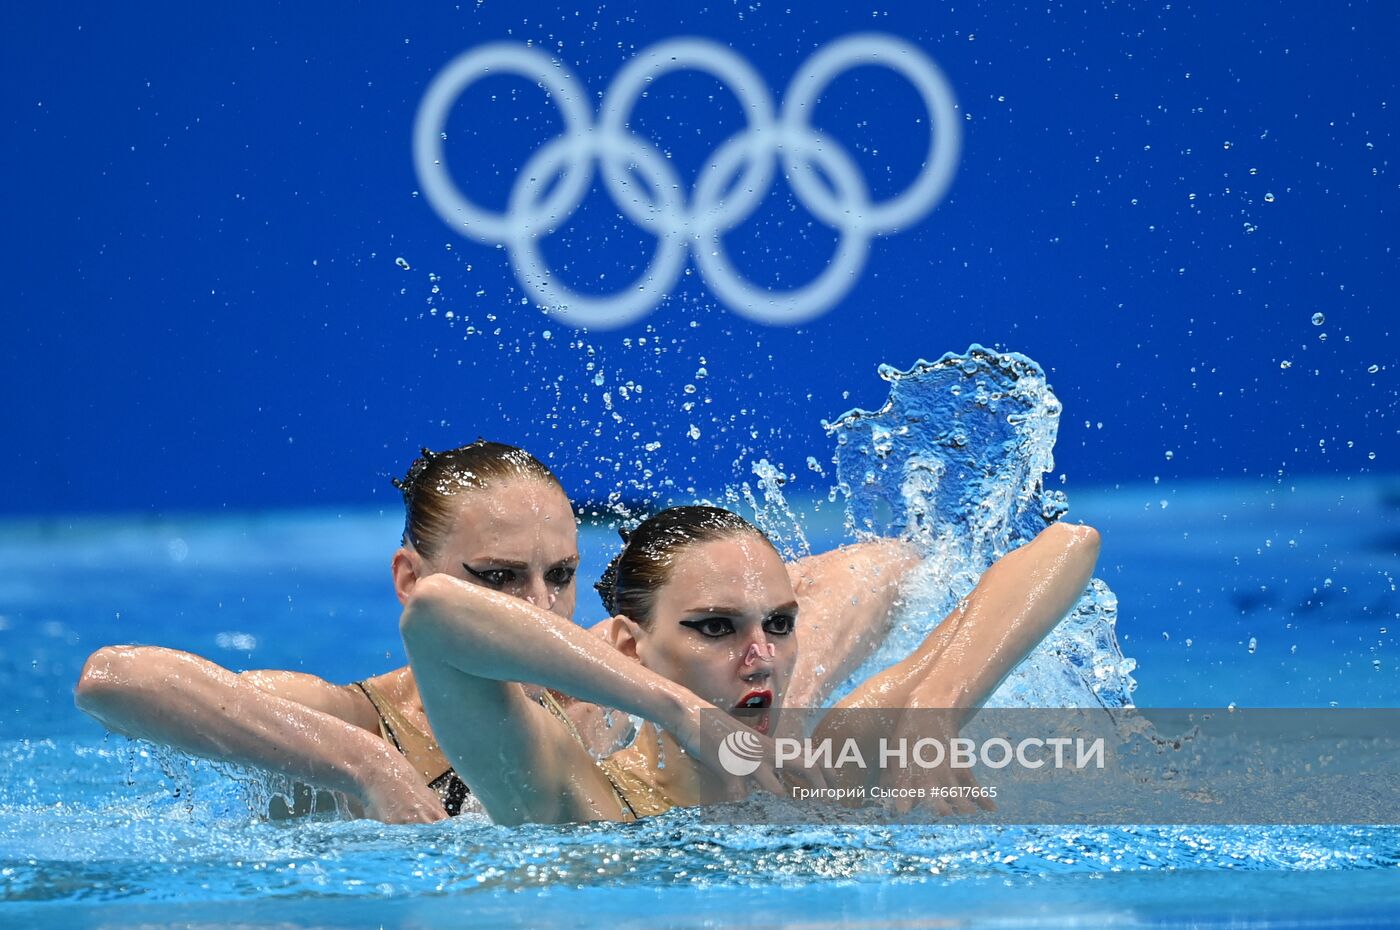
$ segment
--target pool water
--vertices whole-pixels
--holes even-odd
[[[347,682],[401,662],[387,565],[399,519],[389,512],[295,513],[11,522],[0,528],[0,926],[316,926],[925,927],[948,926],[1364,926],[1400,918],[1400,830],[1393,826],[1235,827],[722,826],[681,810],[637,825],[502,828],[468,817],[432,826],[396,827],[361,821],[269,823],[252,815],[246,788],[203,763],[164,757],[104,731],[73,708],[70,691],[86,653],[114,641],[155,643],[196,651],[234,668],[287,667]],[[1135,701],[1149,706],[1397,706],[1400,684],[1395,668],[1400,481],[1366,481],[1123,488],[1076,492],[1071,515],[1098,525],[1105,539],[1100,571],[1119,597],[1118,635],[1125,653],[1137,659]],[[611,532],[585,527],[583,576],[596,575],[614,544]],[[840,540],[829,514],[808,521],[814,550]],[[602,611],[582,604],[580,621]]]

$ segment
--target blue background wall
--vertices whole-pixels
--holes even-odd
[[[199,8],[183,4],[32,6],[10,14],[1,33],[0,197],[0,512],[218,509],[392,502],[388,482],[423,444],[439,447],[484,435],[521,443],[553,460],[578,496],[600,498],[624,482],[678,496],[721,487],[763,455],[826,487],[803,463],[831,457],[820,420],[885,397],[874,370],[982,342],[1027,353],[1045,365],[1066,408],[1056,463],[1070,485],[1397,470],[1396,286],[1400,279],[1397,12],[1387,2],[1334,8],[1266,2],[1059,6],[739,4],[560,7],[526,1],[393,10],[325,3]],[[721,40],[754,63],[777,94],[815,47],[868,28],[911,38],[944,67],[966,116],[963,163],[947,200],[917,227],[876,242],[858,287],[831,313],[797,330],[760,328],[718,306],[696,274],[646,320],[616,332],[578,334],[523,302],[504,252],[456,237],[417,195],[409,142],[413,115],[428,80],[458,52],[488,40],[529,41],[559,56],[598,93],[637,49],[682,33]],[[481,202],[503,205],[516,169],[560,124],[543,93],[523,80],[495,76],[467,92],[448,125],[453,175]],[[814,121],[847,145],[879,197],[894,194],[919,170],[918,96],[894,74],[862,67],[833,84]],[[639,107],[633,128],[667,148],[686,179],[743,120],[717,80],[689,73],[662,78]],[[726,241],[753,279],[790,287],[819,270],[836,242],[778,183],[760,211]],[[631,278],[653,246],[597,191],[544,252],[580,290]]]

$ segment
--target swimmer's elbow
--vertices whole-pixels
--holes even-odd
[[[95,651],[85,663],[75,688],[75,703],[79,709],[94,715],[113,701],[138,686],[146,674],[147,660],[153,650],[149,647],[125,646],[108,646]]]
[[[404,609],[400,619],[400,631],[406,645],[411,648],[416,644],[422,645],[437,639],[454,614],[460,614],[460,601],[463,595],[462,587],[446,575],[436,574],[419,579],[405,602]]]
[[[1099,533],[1093,526],[1081,525],[1076,528],[1078,538],[1077,544],[1081,549],[1090,571],[1096,565],[1101,549],[1101,538]]]
[[[1100,533],[1090,525],[1062,523],[1048,528],[1045,533],[1055,532],[1056,548],[1052,558],[1062,566],[1063,577],[1080,586],[1087,583],[1097,564],[1101,546]]]
[[[416,641],[423,635],[425,627],[429,625],[433,613],[430,594],[425,590],[427,578],[419,581],[404,602],[399,624],[400,634],[406,644]]]
[[[1074,544],[1093,558],[1097,558],[1101,547],[1101,537],[1096,528],[1086,524],[1070,525],[1070,528],[1074,535]]]
[[[1095,528],[1086,524],[1056,523],[1046,529],[1042,534],[1053,540],[1060,547],[1093,560],[1097,559],[1101,544],[1100,534]]]

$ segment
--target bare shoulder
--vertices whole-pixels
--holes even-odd
[[[838,584],[844,589],[854,584],[863,587],[878,587],[884,582],[896,579],[919,560],[919,553],[911,543],[897,539],[880,539],[844,545],[835,549],[805,557],[788,563],[788,575],[799,596],[804,592],[815,593]]]

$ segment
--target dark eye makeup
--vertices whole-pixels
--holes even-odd
[[[732,622],[726,618],[718,617],[706,617],[697,619],[679,621],[682,625],[692,629],[709,638],[718,638],[733,633],[734,629]]]
[[[560,587],[567,585],[573,581],[576,573],[576,567],[569,565],[562,565],[551,569],[545,576],[547,582]]]
[[[493,569],[475,570],[465,563],[462,564],[463,569],[470,575],[492,588],[501,588],[513,580],[516,574],[510,569]]]
[[[796,618],[789,614],[776,614],[766,619],[763,624],[766,634],[777,636],[785,636],[791,634],[795,628]]]
[[[515,569],[502,568],[474,569],[466,563],[462,563],[463,569],[470,575],[490,587],[499,589],[517,580],[517,573]],[[576,567],[571,565],[559,565],[549,570],[545,575],[545,581],[557,587],[564,587],[573,582],[576,574]]]
[[[724,617],[705,617],[679,621],[682,625],[695,630],[708,638],[719,638],[733,633],[735,629],[732,621]],[[773,636],[785,636],[791,634],[795,628],[796,618],[790,614],[775,614],[765,619],[762,626],[766,634]]]

